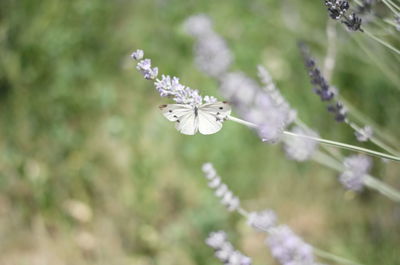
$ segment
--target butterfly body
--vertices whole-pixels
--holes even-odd
[[[176,122],[176,129],[183,134],[189,135],[193,135],[199,132],[205,135],[213,134],[221,130],[223,121],[230,115],[231,109],[228,103],[224,102],[217,102],[213,103],[208,103],[197,106],[194,106],[186,104],[171,104],[159,106],[164,116],[170,121]]]

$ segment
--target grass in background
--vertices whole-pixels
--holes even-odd
[[[325,137],[355,143],[352,131],[344,125],[336,125],[312,92],[295,42],[300,39],[310,43],[321,62],[326,48],[325,35],[326,11],[320,2],[299,3],[295,1],[147,1],[53,1],[5,0],[0,3],[0,256],[0,264],[111,264],[218,264],[203,242],[209,231],[222,228],[228,231],[238,247],[254,258],[255,264],[273,264],[262,237],[247,228],[239,216],[230,215],[220,206],[207,186],[200,169],[202,162],[212,161],[232,190],[242,198],[247,209],[258,210],[269,207],[277,211],[281,222],[289,224],[309,242],[322,248],[366,264],[400,264],[396,251],[399,242],[400,207],[375,193],[366,192],[356,197],[344,191],[335,178],[335,173],[311,162],[302,164],[287,160],[278,146],[262,144],[254,133],[237,124],[227,123],[222,131],[214,136],[182,136],[159,114],[157,106],[167,101],[157,96],[151,84],[143,80],[135,71],[128,54],[136,48],[142,48],[163,73],[180,76],[183,83],[217,96],[216,84],[197,70],[193,62],[191,39],[183,34],[181,24],[188,15],[203,12],[214,18],[217,31],[226,38],[235,55],[235,68],[255,77],[257,64],[263,64],[269,69],[283,93],[304,119]],[[398,121],[400,114],[398,85],[385,76],[348,35],[339,28],[338,62],[333,80],[343,95],[372,119],[396,136],[400,136]],[[399,165],[376,162],[375,173],[399,188]],[[377,52],[389,60],[387,52],[378,48]]]

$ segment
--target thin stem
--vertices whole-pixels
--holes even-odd
[[[327,53],[325,57],[323,71],[324,69],[324,75],[329,83],[332,77],[335,66],[336,60],[335,61],[337,49],[336,48],[336,29],[335,27],[336,23],[335,23],[331,20],[329,20],[327,24],[326,30],[327,38]]]
[[[363,183],[370,188],[376,190],[388,198],[396,202],[400,202],[400,192],[394,189],[388,185],[376,178],[370,175],[365,175]],[[342,164],[330,157],[324,153],[317,150],[312,158],[316,162],[339,172],[343,172],[344,168]]]
[[[235,122],[246,126],[254,129],[258,128],[259,127],[255,124],[238,118],[232,116],[228,116],[227,119]]]
[[[333,149],[325,145],[322,145],[322,146],[325,150],[327,152],[334,158],[339,159],[337,160],[342,160],[342,155],[341,157],[340,153],[336,152],[338,150],[331,150]],[[298,126],[306,130],[312,130],[303,122],[297,117],[295,121],[293,122]]]
[[[295,133],[287,131],[284,131],[283,134],[295,137],[299,137],[313,140],[323,144],[329,145],[349,150],[354,151],[365,153],[374,156],[400,162],[400,157],[398,157],[368,149],[343,143],[329,140],[310,136]],[[237,117],[228,116],[227,119],[238,123],[252,128],[257,128],[258,126],[256,124],[236,118]]]
[[[364,184],[369,187],[375,189],[381,193],[382,194],[393,200],[393,201],[400,202],[400,196],[399,192],[377,179],[369,175],[365,175],[367,176],[364,176]]]
[[[344,171],[343,170],[343,166],[342,164],[331,157],[322,152],[317,150],[312,157],[312,160],[327,167],[337,171],[340,172]]]
[[[388,48],[399,55],[400,55],[400,50],[399,50],[390,44],[379,38],[370,32],[368,30],[364,29],[364,33],[368,36],[374,40],[378,42],[384,46]]]
[[[389,3],[395,8],[400,11],[400,6],[396,4],[396,3],[391,0],[385,0]]]
[[[397,16],[399,16],[399,14],[397,10],[394,8],[399,8],[392,2],[393,3],[389,3],[389,1],[383,0],[381,1]]]
[[[376,65],[380,68],[383,74],[387,75],[394,85],[399,89],[400,79],[397,73],[393,72],[391,67],[389,67],[384,63],[381,61],[381,57],[377,56],[368,49],[364,44],[364,43],[354,36],[354,34],[351,34],[351,36],[365,53],[369,56],[374,63]]]
[[[376,137],[372,136],[369,139],[370,141],[379,147],[385,150],[393,155],[398,156],[400,156],[400,153],[395,150],[378,139]],[[353,122],[349,121],[346,121],[346,125],[347,123],[353,130],[357,131],[361,128]]]
[[[389,19],[384,19],[383,21],[388,24],[396,28],[397,28],[398,25],[393,21],[392,21]]]
[[[343,264],[354,265],[362,265],[362,264],[355,262],[352,261],[347,259],[330,253],[322,250],[320,249],[314,248],[314,253],[318,256],[322,258],[329,259]]]
[[[339,95],[340,99],[346,107],[348,110],[351,116],[360,122],[364,124],[368,124],[372,126],[375,134],[384,139],[392,145],[400,145],[397,141],[396,138],[391,135],[379,127],[376,123],[359,111],[349,102],[341,96]]]

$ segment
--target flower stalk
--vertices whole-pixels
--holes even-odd
[[[344,149],[364,153],[373,156],[377,157],[391,160],[395,161],[400,162],[400,157],[395,156],[379,152],[365,148],[348,144],[343,143],[325,139],[299,134],[287,131],[283,131],[283,134],[293,137],[301,137],[316,141],[322,144],[333,146]],[[228,116],[227,119],[254,129],[254,128],[258,128],[256,124],[231,116]]]

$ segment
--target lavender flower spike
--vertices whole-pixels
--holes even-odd
[[[348,16],[347,15],[348,10],[350,9],[350,5],[348,1],[346,0],[324,0],[326,6],[330,17],[335,20],[339,20],[344,24],[346,25],[348,30],[353,31],[359,31],[363,32],[362,28],[361,30],[362,19],[355,14],[354,12]]]
[[[199,14],[187,18],[184,25],[186,32],[196,38],[195,48],[194,46],[195,60],[196,64],[201,71],[210,76],[216,78],[220,78],[228,69],[233,61],[233,57],[231,52],[227,46],[225,40],[214,31],[211,19],[207,15]]]
[[[369,157],[362,155],[355,155],[345,158],[343,163],[345,168],[341,175],[340,175],[339,179],[343,186],[347,189],[359,192],[363,190],[365,176],[369,171],[372,165],[372,161]]]
[[[311,84],[315,87],[313,89],[316,94],[320,96],[322,102],[332,102],[327,106],[328,111],[332,113],[335,117],[335,121],[342,122],[346,121],[347,111],[343,105],[340,101],[333,101],[338,92],[336,88],[329,85],[319,69],[316,64],[314,59],[311,56],[307,46],[303,43],[299,43],[299,48],[304,60],[304,62],[311,80]]]
[[[372,136],[373,135],[373,131],[372,127],[368,126],[363,127],[365,128],[359,128],[355,133],[357,140],[361,142],[365,142],[369,140]]]
[[[151,68],[151,60],[149,59],[145,59],[140,61],[139,62],[136,68],[142,73],[145,79],[149,80],[153,80],[157,78],[158,73],[158,69],[157,67],[153,68]],[[138,59],[140,55],[139,53],[138,57]]]
[[[215,252],[215,256],[223,263],[227,265],[251,265],[252,263],[251,258],[244,255],[239,251],[234,249],[232,245],[227,239],[226,233],[222,231],[212,232],[206,240],[206,244],[212,248],[213,248]]]
[[[314,260],[314,256],[312,247],[306,243],[292,231],[289,227],[285,225],[281,225],[276,227],[271,230],[270,235],[266,240],[266,244],[269,248],[273,257],[278,260],[280,264],[285,265],[303,264],[312,265],[317,263]]]
[[[144,53],[142,50],[138,50],[133,52],[131,56],[134,60],[138,61],[136,68],[140,71],[145,79],[154,81],[154,84],[161,97],[170,97],[176,102],[182,104],[189,104],[193,106],[198,106],[203,104],[203,100],[208,104],[216,101],[217,100],[213,97],[206,96],[204,99],[199,93],[198,90],[195,90],[181,84],[178,77],[171,77],[168,75],[162,75],[161,79],[157,79],[158,73],[158,67],[152,67],[151,59],[143,59]]]
[[[248,224],[255,229],[260,231],[265,232],[269,231],[269,229],[276,225],[277,217],[274,211],[270,210],[263,210],[265,211],[257,212],[253,212],[249,213],[248,218]]]
[[[137,50],[131,54],[131,58],[137,61],[143,59],[144,54],[143,50],[137,49],[139,50]]]
[[[234,211],[240,208],[240,200],[235,196],[233,194],[223,182],[222,184],[221,178],[218,176],[216,171],[211,163],[207,163],[203,165],[202,170],[209,182],[209,187],[215,190],[215,194],[219,199],[220,197],[221,203],[225,206],[226,206],[229,211]]]

